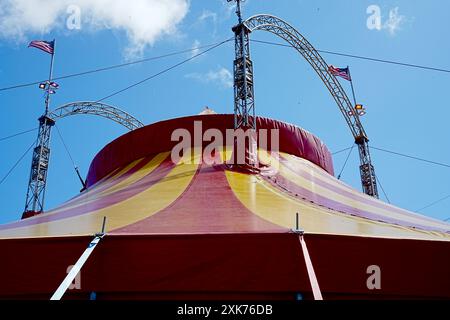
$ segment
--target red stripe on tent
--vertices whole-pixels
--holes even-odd
[[[112,233],[133,233],[138,234],[142,233],[159,234],[187,233],[244,232],[285,232],[287,229],[264,220],[250,211],[237,199],[230,187],[223,187],[228,185],[228,181],[225,175],[225,170],[223,166],[212,167],[205,165],[201,165],[200,169],[187,189],[172,205],[154,215],[134,224],[112,231]]]

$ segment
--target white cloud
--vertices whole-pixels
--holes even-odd
[[[391,35],[395,35],[397,31],[401,29],[401,27],[405,22],[406,21],[405,16],[404,16],[398,13],[399,9],[400,8],[396,7],[392,9],[391,9],[389,13],[389,17],[387,21],[383,24],[383,29],[387,30]]]
[[[204,10],[197,20],[198,23],[204,23],[210,20],[213,26],[212,32],[212,36],[215,37],[217,33],[218,20],[218,16],[217,13],[208,10]]]
[[[129,44],[125,51],[129,55],[141,55],[147,46],[153,45],[155,41],[167,35],[173,35],[177,33],[177,26],[185,17],[189,8],[189,0],[102,0],[0,0],[0,38],[11,39],[21,42],[28,40],[30,36],[43,36],[55,30],[64,28],[68,17],[67,12],[69,5],[79,6],[81,14],[81,30],[100,30],[104,29],[124,31],[129,39]]]
[[[228,89],[233,87],[233,76],[231,72],[227,69],[219,66],[218,70],[212,70],[205,74],[196,73],[192,73],[185,76],[187,78],[193,79],[199,81],[203,83],[213,83],[223,88]]]
[[[204,10],[200,16],[199,19],[199,21],[204,21],[208,19],[211,19],[215,24],[217,21],[217,13],[211,12],[213,11],[205,10]]]
[[[233,87],[233,76],[231,72],[227,69],[223,67],[216,71],[209,71],[206,75],[206,77],[207,81],[212,82],[216,82],[218,83],[225,88],[229,88]]]

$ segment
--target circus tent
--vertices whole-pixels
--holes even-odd
[[[201,121],[203,131],[213,128],[223,132],[233,127],[233,115],[208,114],[169,120],[147,126],[120,137],[104,147],[93,160],[87,178],[87,189],[60,206],[43,214],[0,226],[0,250],[2,254],[0,298],[29,298],[48,299],[67,274],[68,267],[75,263],[106,218],[106,235],[80,272],[79,286],[67,292],[65,298],[88,299],[94,291],[98,299],[298,299],[312,299],[314,295],[304,248],[295,229],[300,227],[321,293],[325,299],[362,298],[450,298],[450,225],[391,205],[363,194],[335,178],[331,153],[316,136],[296,126],[266,118],[257,118],[257,129],[278,129],[280,134],[279,152],[258,149],[258,155],[267,170],[252,173],[234,169],[224,164],[209,164],[199,160],[196,150],[174,163],[171,158],[171,151],[176,143],[171,136],[174,131],[183,128],[195,135],[194,123]],[[381,286],[377,288],[368,287],[370,266],[380,267]],[[232,147],[228,145],[217,155],[224,162],[232,157]]]

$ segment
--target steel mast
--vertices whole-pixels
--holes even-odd
[[[243,23],[241,12],[241,2],[244,0],[227,0],[228,2],[235,1],[236,3],[236,12],[238,19],[238,24],[232,29],[235,35],[235,50],[234,73],[234,87],[235,129],[242,129],[246,130],[251,129],[256,129],[255,112],[254,85],[253,63],[250,56],[250,42],[249,35],[251,32],[249,28]]]
[[[46,95],[45,100],[45,113],[38,119],[39,123],[39,128],[37,142],[33,152],[31,169],[28,186],[24,213],[22,218],[26,218],[32,216],[42,213],[44,209],[45,193],[50,156],[50,142],[51,128],[55,125],[55,121],[49,117],[50,97],[54,90],[51,85],[53,76],[53,71],[55,51],[55,40],[53,40],[53,52],[51,56],[49,79],[45,84]]]

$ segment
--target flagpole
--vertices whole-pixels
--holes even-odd
[[[356,106],[357,102],[354,89],[353,83],[353,79],[351,75],[349,66],[347,66],[348,71],[349,75],[350,81],[352,92],[354,102],[354,106]]]
[[[52,90],[50,84],[52,82],[53,74],[54,58],[56,50],[56,41],[54,38],[53,43],[53,52],[51,55],[51,59],[49,77],[49,82],[47,88],[47,93],[45,103],[45,115],[47,115],[49,110],[50,100],[50,90]]]

